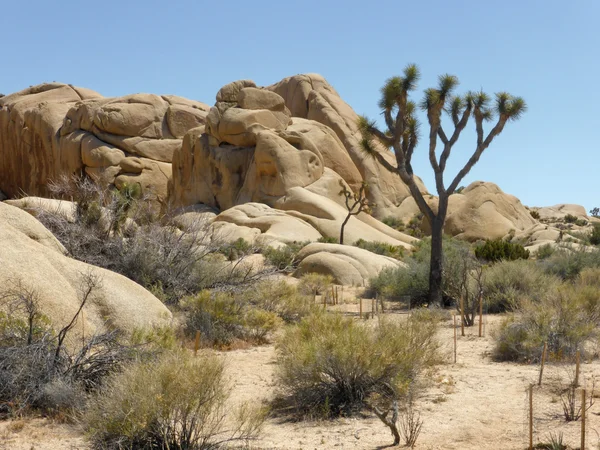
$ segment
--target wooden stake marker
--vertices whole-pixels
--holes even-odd
[[[542,382],[542,378],[543,374],[544,366],[546,358],[547,348],[547,342],[544,342],[544,345],[542,354],[540,371],[538,385],[541,386]]]
[[[464,320],[464,299],[462,295],[461,294],[460,301],[460,312],[461,316],[460,320],[461,326],[461,336],[465,337]]]
[[[529,450],[533,450],[533,385],[530,385],[529,390]]]
[[[363,305],[362,298],[359,298],[359,318],[361,318],[362,320],[363,314]]]
[[[482,296],[480,293],[479,298],[479,337],[482,337],[482,332],[483,314],[483,307]]]
[[[454,328],[453,326],[454,332],[454,363],[456,363],[457,359],[457,333],[456,318],[456,314],[454,314],[453,317],[453,322]]]
[[[196,331],[194,346],[194,356],[197,356],[198,348],[199,350],[200,340],[200,331]]]
[[[586,414],[586,391],[585,387],[582,391],[581,403],[582,407],[581,412],[581,443],[580,448],[581,450],[585,450],[585,436]]]

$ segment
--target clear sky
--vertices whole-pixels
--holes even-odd
[[[447,73],[459,76],[462,91],[482,89],[491,93],[502,90],[525,97],[530,109],[519,122],[509,124],[483,156],[463,184],[478,180],[492,181],[530,206],[543,206],[561,203],[579,203],[587,208],[600,205],[600,162],[598,106],[600,102],[600,3],[596,0],[506,0],[498,3],[483,0],[435,1],[355,1],[305,0],[201,1],[105,0],[101,2],[31,0],[3,2],[0,92],[7,94],[45,81],[58,81],[91,88],[108,97],[140,92],[180,95],[212,104],[219,87],[231,81],[248,77],[260,85],[268,85],[290,75],[313,72],[322,74],[358,113],[377,118],[379,89],[387,77],[399,74],[406,63],[418,63],[423,74],[418,93],[435,83],[438,74]],[[457,146],[446,172],[454,175],[474,149],[474,136],[465,134]],[[415,156],[415,170],[432,192],[436,190],[423,143]]]

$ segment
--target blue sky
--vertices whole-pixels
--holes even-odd
[[[267,85],[294,74],[316,72],[323,75],[358,113],[378,117],[377,102],[380,88],[386,78],[398,74],[407,63],[418,63],[423,74],[417,95],[425,88],[434,85],[439,73],[457,74],[461,82],[460,91],[482,89],[491,93],[502,90],[525,97],[530,109],[520,121],[508,125],[467,177],[463,185],[476,180],[492,181],[530,206],[577,203],[587,207],[600,206],[598,182],[600,156],[597,132],[600,128],[597,106],[600,102],[600,35],[597,22],[600,15],[600,2],[593,0],[531,0],[492,2],[478,0],[405,2],[401,1],[229,1],[121,1],[85,2],[66,0],[59,2],[40,1],[6,2],[2,6],[3,47],[1,52],[0,91],[6,94],[46,81],[60,81],[90,88],[108,97],[140,92],[180,95],[212,104],[218,88],[235,79],[250,78],[260,85]],[[473,151],[474,137],[469,133],[460,140],[449,163],[447,179],[459,169]],[[432,173],[422,144],[415,156],[415,171],[433,192]]]

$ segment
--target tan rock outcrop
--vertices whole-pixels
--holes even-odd
[[[79,306],[79,289],[82,275],[91,272],[100,278],[101,284],[92,301],[84,309],[84,315],[86,335],[107,330],[108,325],[129,333],[136,327],[150,326],[154,324],[166,324],[170,321],[171,315],[167,308],[155,297],[143,288],[132,281],[116,273],[101,269],[64,256],[62,247],[45,227],[29,214],[11,205],[0,202],[0,289],[10,286],[11,282],[19,280],[26,286],[39,294],[41,312],[49,317],[55,329],[62,327],[70,321]]]
[[[300,264],[294,274],[297,278],[306,273],[318,273],[333,276],[335,284],[350,285],[362,285],[386,268],[400,267],[404,264],[390,257],[375,254],[360,248],[345,245],[318,243],[306,245],[299,253]]]
[[[159,96],[151,94],[136,94],[118,98],[106,98],[92,91],[58,83],[52,83],[33,87],[0,99],[0,187],[11,197],[23,191],[31,195],[48,195],[47,186],[48,180],[56,180],[63,174],[79,174],[85,171],[89,175],[108,183],[140,182],[145,193],[152,191],[157,202],[166,202],[167,182],[171,174],[170,164],[175,150],[181,146],[181,140],[187,131],[204,123],[209,106],[176,96]],[[134,166],[131,159],[121,165],[122,160],[136,156],[146,162]]]
[[[390,173],[378,164],[374,159],[363,152],[360,147],[361,136],[357,126],[357,115],[348,104],[343,101],[335,90],[320,74],[306,74],[289,77],[267,88],[281,95],[294,118],[298,117],[313,120],[328,126],[336,133],[362,177],[369,185],[368,195],[371,202],[377,205],[374,209],[374,215],[380,219],[395,214],[398,206],[406,198],[410,196],[409,190],[396,174]],[[394,158],[391,152],[381,148],[380,150],[390,162],[394,163]],[[419,182],[421,190],[426,191],[425,187]]]

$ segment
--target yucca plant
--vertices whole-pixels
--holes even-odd
[[[430,224],[432,235],[429,292],[429,303],[441,304],[442,298],[442,232],[447,212],[449,196],[457,190],[460,183],[478,161],[482,154],[502,131],[507,123],[519,119],[526,110],[526,102],[520,97],[515,97],[505,92],[496,93],[495,102],[492,106],[490,96],[482,91],[468,92],[462,96],[453,94],[459,83],[457,76],[447,74],[439,76],[438,87],[426,89],[423,100],[418,104],[409,98],[410,93],[416,89],[420,74],[418,67],[412,63],[404,69],[403,75],[389,78],[381,89],[380,107],[385,120],[386,130],[380,130],[375,122],[361,116],[357,123],[362,135],[361,145],[364,151],[373,157],[387,170],[398,175],[408,187],[419,208]],[[413,172],[412,157],[419,140],[419,122],[416,114],[419,106],[426,114],[429,125],[429,161],[434,171],[439,201],[437,212],[428,205],[423,194],[419,189]],[[444,172],[453,148],[471,118],[474,119],[477,138],[473,154],[447,187],[444,182]],[[390,163],[379,149],[377,143],[394,152],[396,164]],[[454,128],[448,135],[442,125],[443,112],[450,117]],[[496,118],[496,123],[486,135],[483,124]],[[440,154],[435,153],[439,140],[443,146]]]

